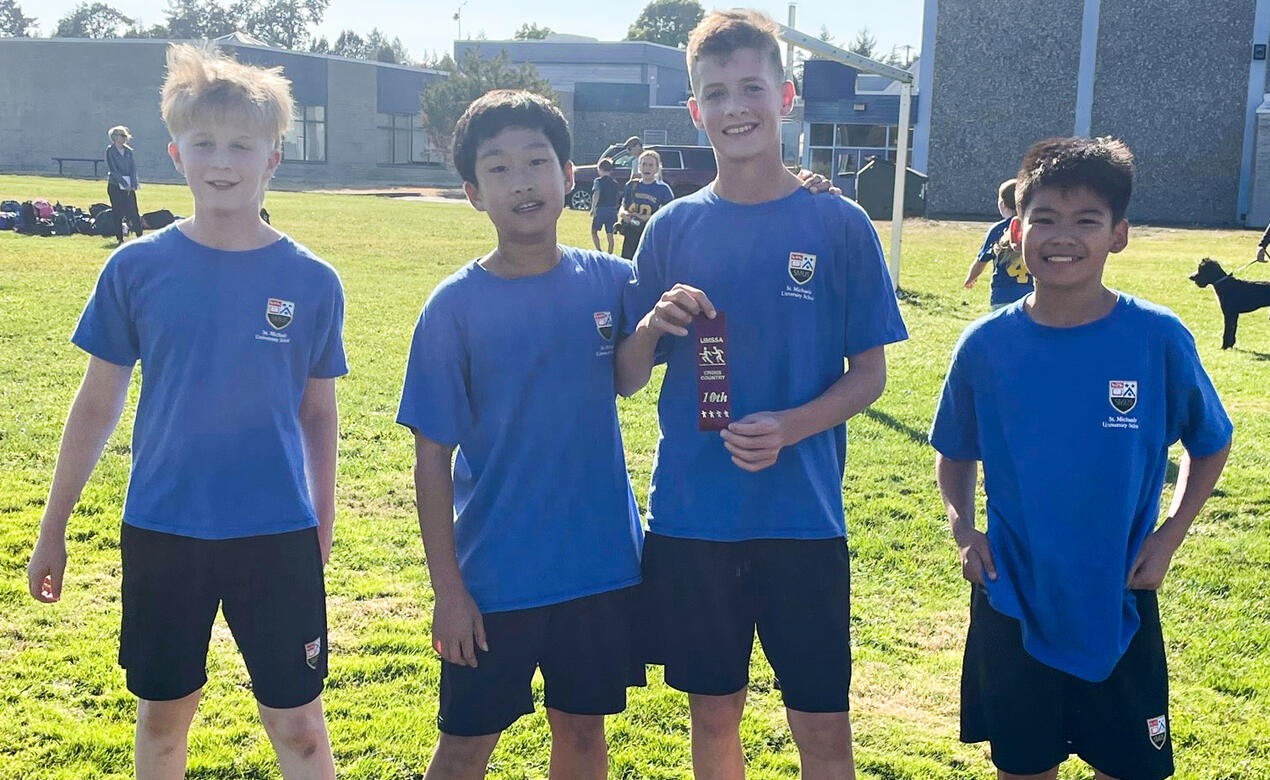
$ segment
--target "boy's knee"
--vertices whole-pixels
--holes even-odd
[[[440,777],[453,776],[462,776],[473,768],[486,766],[500,735],[496,734],[470,737],[441,734],[429,770],[429,777],[438,772]]]
[[[846,713],[800,713],[796,715],[792,712],[790,718],[791,731],[799,752],[805,756],[827,761],[841,760],[850,755],[851,734],[849,721]]]
[[[607,749],[604,726],[604,715],[577,715],[549,709],[548,716],[553,743],[569,748],[574,752],[585,753]]]
[[[293,754],[306,758],[310,757],[316,753],[326,741],[326,729],[322,709],[305,706],[291,710],[262,712],[262,717],[269,721],[268,730],[279,744]]]
[[[734,694],[721,696],[690,695],[690,708],[692,729],[695,735],[708,738],[730,738],[736,736],[743,713],[745,701],[745,689]]]
[[[197,691],[180,699],[167,701],[139,700],[137,706],[137,737],[151,741],[166,742],[183,741],[188,731],[201,691]]]

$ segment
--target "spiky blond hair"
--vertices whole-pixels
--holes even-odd
[[[289,80],[283,76],[281,67],[263,68],[243,64],[209,48],[188,44],[174,44],[167,49],[166,73],[161,92],[161,111],[163,120],[173,139],[188,130],[199,117],[228,115],[271,138],[276,147],[291,126],[293,106]]]

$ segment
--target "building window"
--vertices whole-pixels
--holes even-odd
[[[832,147],[834,144],[834,125],[830,124],[812,123],[810,130],[810,141],[809,145],[815,147]]]
[[[810,169],[814,172],[826,177],[830,177],[833,157],[833,150],[830,148],[812,148],[810,151]]]
[[[645,130],[642,137],[645,145],[660,144],[667,144],[667,130]]]
[[[873,148],[885,148],[887,144],[887,125],[870,125],[838,124],[837,129],[837,146],[842,147]]]
[[[433,145],[429,134],[422,124],[420,117],[416,114],[401,114],[379,113],[378,118],[378,126],[381,137],[379,160],[381,164],[405,165],[414,164],[431,164],[441,162],[441,153]]]
[[[293,126],[283,138],[283,160],[294,161],[326,162],[326,123],[324,106],[308,106],[296,103],[293,110]]]

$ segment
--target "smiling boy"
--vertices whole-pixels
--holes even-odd
[[[809,194],[781,163],[780,122],[793,105],[794,86],[784,78],[774,22],[755,11],[727,11],[708,14],[688,39],[687,60],[693,91],[689,106],[693,122],[706,132],[718,160],[718,178],[710,185],[661,209],[651,218],[636,253],[637,281],[627,289],[627,337],[618,348],[618,390],[627,395],[645,385],[655,362],[667,363],[658,405],[659,440],[648,507],[648,533],[643,564],[649,616],[650,660],[664,664],[666,682],[690,696],[693,768],[698,778],[741,778],[745,768],[739,733],[755,631],[778,680],[805,779],[853,776],[849,718],[849,567],[841,489],[846,453],[845,421],[877,399],[886,383],[884,345],[906,338],[876,232],[862,210],[842,197]],[[709,328],[709,370],[717,375],[720,343],[726,344],[727,406],[699,407],[699,359],[696,337]],[[718,421],[726,413],[723,431],[700,430]]]
[[[1018,215],[1009,227],[1009,237],[1035,279],[1035,292],[967,327],[955,349],[929,437],[936,454],[936,476],[972,598],[962,681],[961,737],[964,742],[989,741],[999,778],[1051,780],[1071,752],[1093,766],[1099,780],[1160,780],[1173,772],[1165,656],[1156,595],[1173,556],[1223,470],[1232,429],[1185,326],[1166,309],[1103,286],[1106,258],[1128,245],[1127,207],[1132,187],[1133,158],[1125,144],[1108,138],[1043,140],[1028,150],[1017,178]],[[1184,447],[1172,502],[1164,522],[1156,526],[1160,495],[1169,463],[1168,446],[1180,440]],[[974,529],[977,461],[983,462],[988,532]]]
[[[491,252],[468,263],[437,286],[422,310],[413,337],[397,420],[415,434],[418,515],[435,597],[432,626],[435,648],[442,659],[438,724],[441,734],[427,778],[481,778],[502,731],[533,708],[532,676],[541,669],[551,741],[550,777],[602,780],[608,774],[603,716],[624,710],[627,686],[644,684],[644,667],[634,648],[634,586],[638,584],[642,532],[626,472],[616,409],[613,365],[623,291],[634,273],[628,262],[602,253],[557,245],[557,223],[573,179],[568,125],[558,108],[541,96],[519,90],[495,90],[472,102],[455,126],[454,159],[469,201],[492,221],[499,241]]]
[[[134,363],[141,362],[143,376],[132,440],[132,460],[121,533],[122,611],[119,662],[126,669],[128,689],[138,697],[135,761],[138,779],[184,777],[188,731],[204,685],[209,636],[219,607],[246,663],[262,720],[286,778],[335,777],[320,695],[328,663],[323,568],[332,544],[337,427],[334,378],[347,372],[342,342],[343,293],[335,270],[258,218],[263,196],[280,160],[280,143],[292,116],[290,85],[277,71],[249,67],[189,45],[170,47],[161,105],[172,140],[168,151],[194,196],[194,216],[124,246],[109,257],[71,339],[91,357],[64,431],[48,501],[28,570],[30,593],[43,602],[62,598],[67,520],[121,412]]]

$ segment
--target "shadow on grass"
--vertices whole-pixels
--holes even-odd
[[[910,290],[899,288],[896,292],[896,296],[899,302],[908,306],[931,313],[941,313],[968,322],[978,318],[983,312],[973,309],[965,301],[958,301],[950,297],[926,291]]]
[[[1245,348],[1235,347],[1236,351],[1249,356],[1256,360],[1265,361],[1270,360],[1270,353],[1261,352],[1253,350],[1243,349]]]
[[[884,426],[903,434],[913,442],[925,447],[929,443],[926,431],[912,427],[885,413],[872,408],[868,408],[863,411],[864,416]]]

